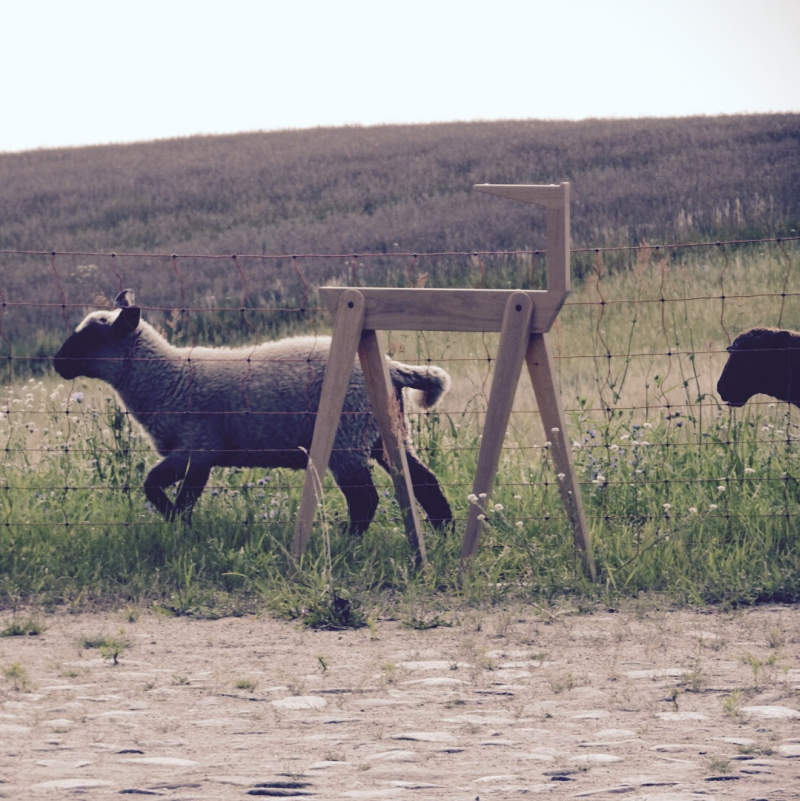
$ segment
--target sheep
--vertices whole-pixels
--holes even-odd
[[[738,335],[728,350],[730,355],[717,384],[717,391],[721,398],[731,406],[741,407],[754,395],[760,393],[800,406],[800,332],[767,328],[755,328]]]
[[[143,319],[130,289],[118,294],[114,311],[92,311],[81,321],[53,358],[55,370],[66,380],[81,376],[103,380],[114,388],[127,408],[146,430],[163,459],[150,470],[143,485],[147,499],[168,521],[178,516],[190,523],[192,510],[206,484],[213,466],[305,469],[330,345],[330,337],[302,336],[236,348],[200,347],[175,347]],[[369,527],[379,502],[368,466],[370,456],[388,471],[376,421],[370,411],[363,375],[357,362],[351,376],[329,466],[347,502],[350,533],[360,535]],[[401,428],[414,493],[434,528],[443,529],[453,522],[451,510],[434,474],[415,456],[406,421]],[[417,390],[419,404],[430,409],[450,387],[449,373],[437,366],[412,366],[388,359],[390,377],[402,412],[404,386]],[[173,503],[164,492],[165,487],[182,482]]]

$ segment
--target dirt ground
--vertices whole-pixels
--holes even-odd
[[[673,801],[689,799],[800,799],[800,607],[769,606],[733,612],[665,611],[644,607],[585,615],[525,608],[487,614],[472,610],[452,615],[452,625],[417,631],[390,619],[358,631],[314,632],[295,624],[258,616],[207,621],[169,618],[147,612],[41,616],[42,634],[0,637],[0,799],[110,799],[125,795],[171,799],[242,799],[253,796],[328,799],[511,799],[533,797]],[[86,639],[107,641],[105,649],[83,647]],[[12,622],[11,613],[0,613],[0,629]]]

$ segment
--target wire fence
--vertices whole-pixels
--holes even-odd
[[[679,526],[796,525],[800,502],[797,412],[791,406],[759,395],[742,410],[730,410],[716,394],[716,383],[735,335],[752,326],[800,327],[799,236],[572,250],[575,289],[549,335],[589,524],[634,531],[651,524],[668,533]],[[80,378],[67,382],[49,378],[52,355],[90,308],[109,308],[116,293],[130,285],[137,290],[144,316],[199,364],[215,357],[203,345],[238,345],[300,333],[317,339],[329,333],[330,322],[316,295],[323,284],[541,288],[544,253],[539,250],[510,251],[256,254],[116,253],[0,250],[0,354],[4,366],[0,405],[0,445],[4,453],[0,492],[5,527],[131,526],[147,514],[140,486],[155,457],[151,443],[106,387]],[[465,514],[496,353],[496,334],[385,333],[388,355],[406,363],[440,365],[452,375],[452,389],[435,411],[412,412],[410,426],[421,460],[432,467],[461,520]],[[489,513],[498,525],[537,528],[562,518],[547,440],[530,387],[519,387]],[[226,499],[244,516],[245,526],[291,524],[301,481],[297,472],[214,474],[206,492]],[[246,362],[239,407],[211,413],[249,419],[284,416],[289,426],[308,416],[305,409],[261,409],[248,384],[259,369],[270,369],[248,345],[233,356]],[[175,424],[210,413],[199,408],[163,409],[154,401],[140,416],[168,415]],[[382,496],[392,495],[387,478],[378,484]],[[314,391],[310,377],[304,390],[310,400]]]

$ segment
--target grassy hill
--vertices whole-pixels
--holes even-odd
[[[108,302],[122,285],[137,287],[142,303],[166,307],[307,307],[314,287],[332,279],[394,284],[408,281],[409,258],[395,258],[399,252],[525,249],[541,247],[543,222],[530,208],[473,192],[473,183],[572,182],[572,243],[577,247],[791,234],[800,227],[800,114],[565,122],[524,121],[321,129],[190,138],[137,144],[0,154],[0,250],[205,254],[386,253],[386,258],[348,264],[341,260],[239,260],[238,265],[207,259],[105,258],[88,255],[48,257],[0,253],[3,301],[10,303],[0,327],[0,356],[46,355],[52,351],[79,312],[59,315],[31,304],[63,304],[80,308],[92,302]],[[277,332],[307,319],[305,313],[288,312],[259,317],[250,328],[231,318],[199,323],[201,330],[176,327],[175,336],[229,339]],[[430,285],[464,284],[476,267],[466,258],[429,259],[419,265]],[[486,285],[525,285],[529,268],[494,261],[482,266]],[[573,263],[578,278],[585,266]],[[27,368],[18,361],[16,375]]]
[[[182,252],[281,253],[392,249],[445,250],[531,247],[530,214],[474,196],[470,186],[479,182],[538,183],[571,181],[574,188],[574,243],[586,246],[688,235],[771,234],[800,225],[800,114],[565,122],[528,121],[320,129],[181,139],[131,145],[82,148],[0,155],[0,249],[105,250],[169,250]]]

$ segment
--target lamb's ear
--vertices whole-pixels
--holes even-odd
[[[141,308],[134,306],[122,307],[111,329],[121,337],[129,334],[136,329],[139,324],[141,315]]]
[[[132,307],[135,303],[135,294],[133,290],[129,288],[126,288],[119,292],[115,298],[115,305],[120,308]]]

